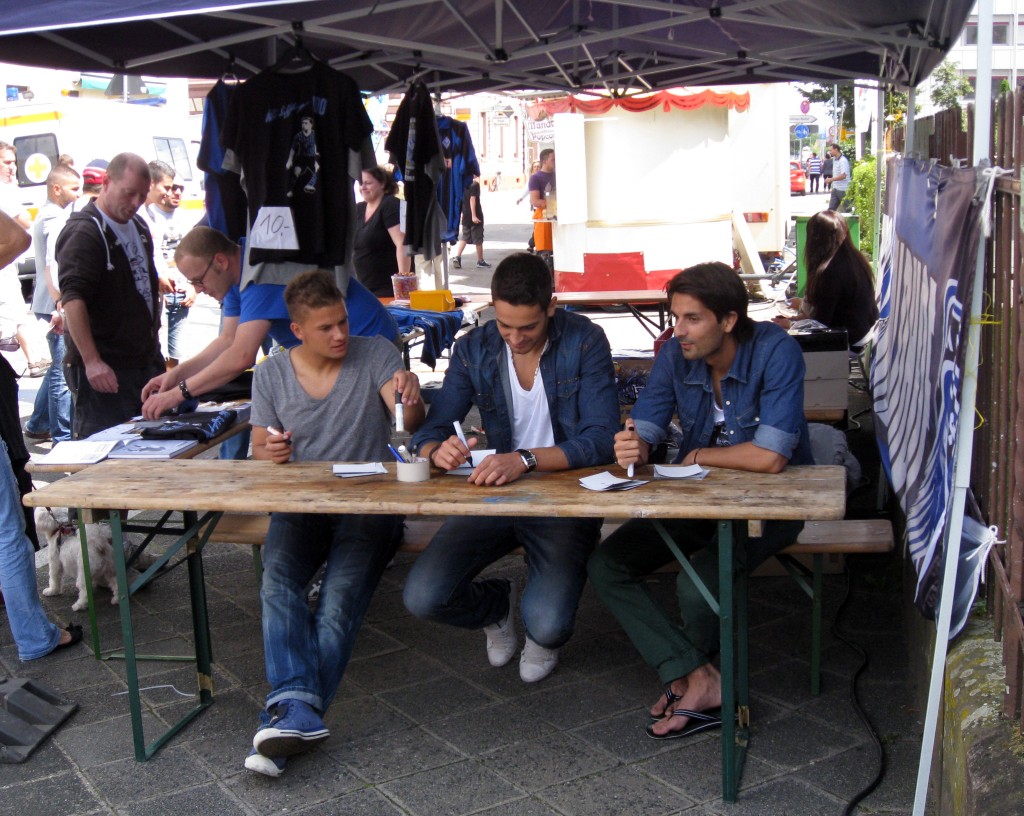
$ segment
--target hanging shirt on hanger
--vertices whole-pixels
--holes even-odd
[[[246,198],[241,186],[239,174],[231,171],[224,166],[225,152],[221,144],[221,132],[227,115],[231,97],[238,86],[218,80],[205,99],[203,110],[202,133],[197,165],[205,174],[204,188],[207,221],[211,227],[220,231],[237,242],[246,234]]]
[[[349,164],[351,154],[358,154],[373,130],[356,85],[350,78],[319,62],[297,73],[262,72],[235,90],[224,126],[222,144],[237,159],[248,201],[249,261],[253,264],[290,261],[324,267],[346,264],[351,252],[350,231],[344,226],[351,220],[355,204]]]
[[[407,215],[403,224],[408,255],[422,254],[428,259],[440,254],[444,220],[440,210],[436,191],[444,166],[433,108],[429,93],[423,83],[415,83],[406,94],[397,112],[385,145],[403,181]]]
[[[445,161],[445,170],[438,188],[438,195],[442,212],[446,219],[446,226],[442,236],[444,241],[451,242],[457,240],[464,196],[474,176],[480,175],[480,168],[468,126],[463,122],[448,116],[440,116],[437,120],[441,148]]]

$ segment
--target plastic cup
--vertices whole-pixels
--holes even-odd
[[[418,458],[411,462],[400,462],[396,463],[397,471],[397,480],[404,482],[418,482],[425,481],[430,479],[430,463],[428,459],[422,458]]]
[[[418,278],[414,275],[402,275],[396,274],[391,276],[393,286],[394,296],[396,300],[408,300],[412,291],[418,290]]]

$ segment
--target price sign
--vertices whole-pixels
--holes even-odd
[[[252,247],[263,249],[290,250],[298,250],[299,246],[290,207],[270,206],[260,207],[251,229],[250,242]]]

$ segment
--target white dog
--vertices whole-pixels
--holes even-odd
[[[87,591],[78,528],[60,522],[49,508],[37,507],[34,514],[37,532],[46,539],[49,549],[49,586],[42,591],[45,596],[61,595],[63,574],[74,575],[79,597],[71,608],[77,611],[87,608]],[[113,556],[111,534],[108,525],[86,524],[91,576],[94,587],[107,586],[113,594],[111,603],[116,605],[118,601],[117,579]]]

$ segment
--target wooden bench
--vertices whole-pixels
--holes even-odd
[[[895,546],[891,522],[883,519],[865,520],[808,521],[795,544],[774,555],[812,602],[811,692],[816,695],[820,692],[821,637],[822,631],[822,579],[825,556],[845,555],[881,554],[891,552]],[[810,570],[796,559],[796,555],[811,555],[814,563]],[[807,583],[806,577],[811,577],[811,584]]]
[[[825,556],[880,554],[893,551],[894,541],[891,523],[883,519],[864,520],[808,521],[796,542],[774,556],[812,602],[811,692],[816,695],[820,692],[822,617],[822,588]],[[210,537],[211,542],[251,545],[258,584],[262,571],[261,548],[269,526],[269,514],[225,513]],[[439,518],[407,518],[400,552],[417,554],[424,551],[444,520]],[[796,559],[797,555],[811,555],[812,567],[808,567]],[[602,533],[606,535],[618,525],[606,524]],[[679,565],[674,563],[666,568],[679,570]]]

